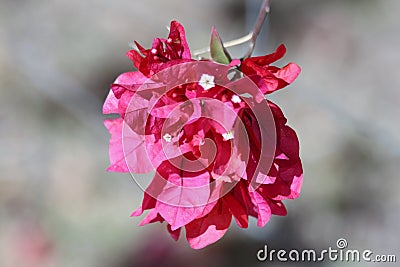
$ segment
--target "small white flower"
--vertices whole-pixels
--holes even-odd
[[[171,135],[167,133],[167,134],[164,135],[163,138],[167,143],[168,141],[168,143],[172,141],[172,136]]]
[[[222,134],[223,137],[225,141],[226,141],[230,140],[234,138],[234,135],[232,131],[228,131],[228,132]]]
[[[232,102],[235,103],[241,103],[241,100],[239,96],[237,95],[233,95],[231,99]]]
[[[203,87],[204,90],[207,90],[211,88],[215,87],[214,78],[214,76],[206,74],[202,74],[201,79],[200,77],[199,85]]]

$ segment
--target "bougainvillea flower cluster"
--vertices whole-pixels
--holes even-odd
[[[127,53],[137,70],[121,74],[112,85],[103,107],[103,114],[119,114],[119,118],[105,119],[105,125],[111,135],[109,154],[111,163],[108,171],[138,173],[154,173],[146,185],[142,204],[131,216],[139,216],[148,211],[140,225],[156,222],[166,223],[168,231],[175,240],[179,238],[181,230],[185,228],[186,238],[192,248],[199,249],[217,241],[227,232],[233,218],[239,227],[248,228],[250,216],[256,217],[258,227],[263,227],[269,220],[272,214],[285,216],[287,212],[282,200],[298,198],[301,188],[303,173],[299,152],[299,142],[293,129],[286,125],[287,120],[278,106],[265,98],[265,96],[292,83],[300,73],[300,68],[293,62],[281,68],[271,64],[283,57],[286,51],[282,44],[273,54],[257,57],[251,57],[240,60],[231,58],[224,48],[216,31],[212,30],[211,45],[211,59],[193,59],[186,40],[184,28],[177,21],[172,21],[168,38],[155,38],[151,48],[147,49],[136,43],[137,49]]]

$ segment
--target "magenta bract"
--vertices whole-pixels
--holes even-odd
[[[166,39],[155,38],[151,49],[146,49],[137,44],[138,50],[131,50],[127,54],[138,71],[121,74],[112,85],[103,107],[103,114],[119,114],[120,118],[106,120],[105,125],[111,135],[109,154],[111,163],[107,170],[119,172],[144,173],[155,171],[154,177],[147,183],[142,204],[131,216],[140,216],[145,210],[149,211],[140,225],[156,222],[166,222],[168,231],[175,240],[179,239],[180,228],[185,227],[187,240],[192,248],[199,249],[217,241],[225,234],[233,217],[239,227],[247,228],[249,216],[257,217],[257,226],[262,227],[268,222],[272,214],[285,216],[287,212],[281,200],[299,197],[303,174],[298,139],[293,129],[286,125],[286,119],[278,106],[265,99],[265,95],[280,89],[292,83],[300,73],[300,68],[292,62],[282,68],[270,65],[284,56],[286,49],[282,44],[273,54],[257,57],[252,57],[242,60],[234,59],[227,66],[208,60],[192,60],[183,26],[174,20],[170,26],[170,34]]]

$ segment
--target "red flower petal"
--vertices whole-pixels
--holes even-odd
[[[172,230],[171,227],[172,226],[168,224],[167,227],[167,229],[173,239],[176,241],[179,239],[181,228],[175,229],[177,230]]]
[[[247,228],[248,226],[248,216],[247,211],[237,199],[230,193],[227,193],[223,198],[224,203],[228,206],[230,211],[234,217],[235,220],[239,227],[243,228]]]
[[[286,52],[286,48],[281,44],[274,53],[268,55],[257,57],[253,57],[245,59],[242,63],[241,68],[242,72],[248,76],[260,89],[264,94],[268,94],[285,87],[293,82],[297,77],[301,71],[299,66],[293,63],[290,63],[283,68],[279,68],[274,66],[270,66],[270,64],[280,59],[284,56]]]
[[[171,229],[175,230],[185,225],[206,213],[212,208],[215,203],[209,203],[210,193],[210,176],[208,172],[194,172],[184,171],[188,167],[182,166],[185,158],[182,156],[176,159],[176,163],[179,163],[180,169],[173,165],[168,161],[163,162],[158,168],[153,180],[155,186],[147,189],[148,194],[154,196],[157,200],[155,208],[162,217],[171,225]]]
[[[123,127],[123,119],[119,118],[120,119],[105,120],[104,123],[111,135],[109,150],[110,161],[111,165],[107,169],[108,171],[125,172],[130,172],[127,163],[128,161],[129,163],[130,170],[136,173],[145,173],[149,172],[153,169],[152,165],[146,156],[145,149],[142,138],[139,136],[128,127]],[[124,143],[126,144],[124,148]]]
[[[103,114],[108,114],[119,113],[118,104],[118,100],[115,96],[112,90],[110,90],[103,105],[103,109],[102,110]]]
[[[183,59],[191,59],[191,55],[189,47],[187,42],[184,28],[180,23],[176,21],[172,21],[170,25],[170,31],[169,38],[171,38],[171,45],[174,50],[180,52],[180,58]]]
[[[275,73],[274,75],[279,79],[280,79],[288,84],[290,84],[297,78],[301,71],[300,67],[296,64],[292,63],[290,63],[284,67],[276,72]]]
[[[277,215],[281,216],[285,216],[287,215],[287,211],[284,205],[281,201],[276,201],[268,199],[267,201],[271,209],[271,213]]]
[[[276,51],[270,54],[262,56],[255,57],[251,57],[246,59],[242,62],[242,67],[244,66],[246,71],[247,71],[248,63],[251,62],[255,63],[256,65],[263,66],[267,66],[277,61],[282,58],[283,58],[286,53],[286,47],[282,44],[277,47]]]
[[[111,88],[117,98],[119,99],[123,93],[127,90],[134,92],[148,80],[148,78],[141,73],[136,71],[134,72],[127,72],[120,75],[117,78],[112,85]]]
[[[229,227],[231,222],[232,216],[227,206],[220,200],[215,206],[208,214],[201,218],[197,219],[186,225],[186,237],[191,247],[195,249],[200,249],[219,240],[225,234]]]
[[[164,220],[155,209],[151,209],[153,210],[150,210],[146,217],[143,219],[139,225],[140,226],[142,226],[150,223],[159,222],[163,222]]]
[[[250,191],[249,194],[257,210],[258,215],[257,222],[257,226],[262,227],[268,222],[271,216],[271,209],[266,199],[256,190],[254,191]]]

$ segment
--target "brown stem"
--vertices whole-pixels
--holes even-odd
[[[250,41],[250,40],[252,36],[252,32],[250,32],[250,33],[246,35],[236,39],[226,42],[223,43],[223,45],[226,49],[227,48],[242,44],[247,42]],[[194,50],[192,54],[195,56],[198,56],[205,53],[210,52],[210,47],[207,47],[205,48]]]
[[[256,23],[252,31],[252,35],[250,41],[248,50],[244,57],[244,59],[250,57],[255,47],[256,41],[266,17],[269,13],[270,11],[270,7],[272,0],[264,0],[261,7],[257,18]]]

